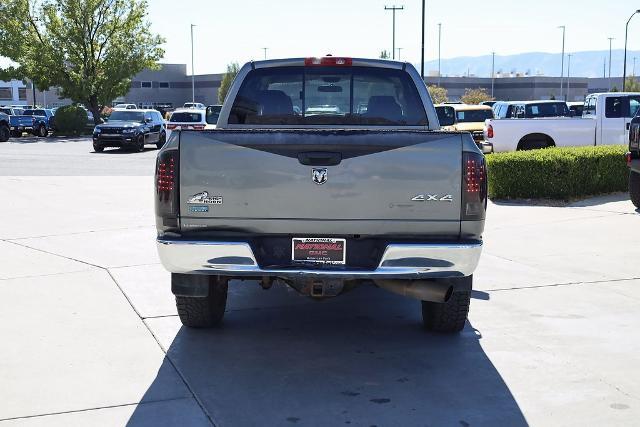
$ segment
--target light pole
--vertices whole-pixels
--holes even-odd
[[[391,10],[392,12],[392,18],[393,22],[392,27],[392,59],[395,59],[395,18],[396,10],[402,10],[405,8],[402,6],[396,7],[395,5],[390,7],[385,6],[384,9],[387,10]]]
[[[560,87],[560,98],[563,99],[563,90],[564,68],[564,60],[565,38],[566,26],[562,25],[557,28],[562,29],[562,45],[561,66]]]
[[[569,101],[570,101],[570,67],[572,54],[567,54],[568,59],[568,63],[567,82],[567,91],[566,100]]]
[[[442,24],[438,22],[438,87],[440,87],[441,83],[441,32]]]
[[[398,59],[400,62],[401,58],[401,51],[403,48],[401,47],[399,47],[397,48],[398,52]]]
[[[492,62],[491,81],[491,97],[494,98],[494,81],[495,75],[494,71],[495,67],[495,52],[492,52]]]
[[[195,101],[195,86],[194,67],[194,54],[193,33],[193,28],[196,26],[193,24],[191,24],[191,55],[192,75],[192,103],[196,102]]]
[[[262,48],[264,52],[264,58],[266,61],[267,57],[267,53],[268,47],[264,47]]]
[[[626,69],[627,43],[628,29],[629,23],[633,17],[634,16],[639,13],[640,13],[640,9],[638,9],[630,16],[626,23],[625,32],[624,54],[623,75],[623,85],[622,89],[623,93],[625,91],[626,77]]]
[[[608,70],[609,88],[609,92],[611,89],[611,70],[612,50],[612,40],[614,40],[614,38],[610,37],[608,38],[610,47],[609,52],[609,63]]]

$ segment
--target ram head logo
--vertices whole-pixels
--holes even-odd
[[[313,182],[319,185],[323,184],[327,181],[328,177],[328,170],[325,168],[313,168],[312,171],[312,178]]]

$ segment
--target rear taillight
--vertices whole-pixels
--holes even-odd
[[[352,66],[352,58],[327,56],[319,58],[315,57],[305,58],[305,66]]]
[[[462,195],[461,216],[462,220],[481,220],[485,218],[487,199],[487,172],[485,160],[482,154],[470,152],[463,152],[463,160]]]
[[[492,125],[489,125],[487,129],[487,138],[493,138],[494,136],[494,131]]]
[[[156,161],[155,184],[156,195],[155,202],[157,216],[161,218],[165,227],[177,227],[177,218],[179,211],[178,188],[178,171],[179,165],[178,150],[168,150],[160,153]]]
[[[630,128],[629,135],[629,146],[630,150],[639,150],[640,148],[640,123],[632,123]]]
[[[195,130],[200,130],[200,131],[205,129],[205,126],[203,125],[194,125],[193,128]]]
[[[174,124],[167,124],[167,129],[172,130],[176,128],[178,126]]]

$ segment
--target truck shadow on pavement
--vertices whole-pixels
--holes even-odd
[[[227,311],[224,328],[210,330],[193,330],[181,327],[168,350],[168,360],[175,366],[216,425],[250,426],[261,425],[327,426],[343,425],[348,426],[503,425],[516,426],[528,425],[511,392],[481,346],[481,335],[469,323],[460,335],[450,336],[427,333],[422,329],[418,302],[374,289],[358,289],[337,299],[318,302],[295,302],[287,296],[281,305],[244,307]],[[148,411],[142,403],[131,416],[128,426],[169,425],[176,421],[175,414],[165,414],[160,421],[158,411]],[[166,395],[166,383],[161,370],[141,401],[153,400],[153,396]],[[181,425],[201,425],[206,419],[199,419],[177,418]],[[162,321],[179,321],[173,316]]]

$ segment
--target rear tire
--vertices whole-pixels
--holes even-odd
[[[35,136],[40,137],[46,137],[48,136],[48,132],[47,128],[43,125],[41,125],[36,129]]]
[[[424,327],[430,331],[444,333],[456,333],[462,331],[468,318],[471,294],[471,290],[454,290],[449,300],[445,303],[439,303],[426,301],[422,301],[422,314]]]
[[[8,126],[4,125],[0,125],[0,142],[5,142],[9,140],[10,136],[10,130]]]
[[[144,151],[145,143],[145,139],[144,135],[140,135],[137,139],[134,148],[137,152],[142,152]]]
[[[163,132],[162,132],[159,137],[159,139],[157,143],[156,142],[157,149],[161,149],[164,145],[166,141],[166,134]]]
[[[630,198],[635,207],[640,209],[640,173],[632,171],[630,171],[629,180],[629,190]]]
[[[523,150],[528,150],[548,148],[556,145],[551,138],[543,134],[531,134],[521,139],[518,144],[517,149],[518,151]]]
[[[217,326],[221,324],[225,312],[228,287],[227,281],[220,280],[215,276],[209,276],[209,291],[207,297],[176,296],[176,306],[181,321],[183,325],[191,328],[209,328]]]

